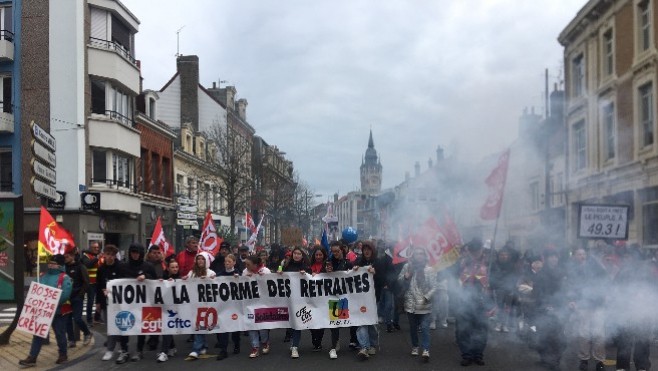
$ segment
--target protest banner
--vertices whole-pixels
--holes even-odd
[[[339,272],[315,275],[296,273],[289,273],[234,277],[217,277],[213,279],[195,279],[168,281],[148,280],[140,282],[133,279],[112,280],[108,284],[108,335],[174,334],[199,334],[282,328],[305,329],[343,327],[377,324],[377,317],[373,276],[364,267],[357,271]]]
[[[62,290],[41,284],[36,282],[32,282],[29,288],[28,293],[17,324],[17,329],[24,332],[44,338],[47,338],[58,304]]]

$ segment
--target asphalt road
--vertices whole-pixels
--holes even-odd
[[[86,371],[90,369],[117,370],[140,370],[157,367],[161,371],[172,370],[179,371],[186,368],[202,369],[263,370],[391,370],[472,370],[486,371],[523,370],[544,370],[537,363],[539,359],[535,352],[531,350],[513,333],[504,333],[490,332],[488,346],[485,353],[485,366],[460,367],[460,356],[454,340],[454,327],[432,331],[431,359],[428,363],[423,363],[419,357],[411,357],[410,352],[410,344],[407,323],[403,318],[401,325],[403,330],[392,333],[380,332],[381,341],[379,353],[364,362],[357,358],[356,351],[348,349],[349,333],[347,329],[341,330],[341,349],[336,360],[329,360],[327,347],[330,341],[329,330],[325,335],[323,345],[325,349],[321,352],[311,352],[310,332],[304,331],[299,349],[300,359],[290,359],[289,344],[282,342],[285,330],[272,330],[271,334],[272,352],[254,359],[248,359],[249,346],[247,337],[242,336],[242,352],[238,355],[230,355],[226,360],[218,361],[213,357],[191,361],[184,360],[191,347],[191,343],[186,342],[186,336],[177,336],[175,341],[179,351],[177,356],[164,363],[156,363],[157,351],[146,351],[144,360],[118,365],[113,361],[100,361],[105,350],[102,346],[104,341],[103,328],[96,326],[96,347],[82,359],[73,364],[67,365],[66,370],[75,370]],[[565,353],[562,364],[562,370],[577,370],[578,363],[573,345]],[[211,348],[208,353],[216,354],[214,347],[215,337],[208,335],[208,343]],[[652,350],[654,363],[658,362],[657,351],[654,346]],[[135,351],[136,339],[131,338],[130,350]],[[608,359],[614,359],[614,348],[608,354]],[[605,369],[615,370],[613,361]],[[590,370],[594,370],[594,364],[590,361]]]

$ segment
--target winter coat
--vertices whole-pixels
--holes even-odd
[[[566,287],[567,291],[567,301],[576,303],[576,308],[585,310],[600,309],[604,307],[606,299],[606,291],[609,287],[610,283],[606,272],[600,264],[591,258],[587,258],[583,264],[572,261],[567,271]]]
[[[42,275],[40,279],[40,283],[50,287],[57,288],[58,286],[59,278],[62,273],[64,273],[64,277],[60,289],[62,290],[56,311],[56,315],[61,315],[61,306],[70,299],[73,285],[72,280],[66,273],[64,266],[59,266],[56,268],[48,268],[44,275]]]
[[[431,313],[432,309],[432,297],[437,289],[436,273],[429,267],[423,267],[423,273],[426,280],[422,283],[417,272],[413,272],[413,268],[411,263],[407,263],[402,269],[398,278],[398,284],[407,289],[404,292],[404,309],[406,313],[425,314]],[[412,273],[410,278],[405,278],[405,273]]]
[[[304,260],[297,262],[291,259],[283,268],[283,272],[297,272],[304,271],[308,273],[310,273],[311,270]]]
[[[81,263],[77,260],[70,264],[66,264],[65,267],[66,273],[71,277],[72,281],[72,287],[71,298],[83,298],[89,286],[89,279],[86,267]]]
[[[107,283],[114,279],[125,278],[126,274],[125,263],[115,260],[114,264],[110,265],[104,264],[99,267],[97,279],[96,292],[96,301],[104,306],[106,305],[106,298],[103,291],[107,288]]]
[[[176,260],[179,264],[179,267],[181,276],[186,276],[193,267],[194,265],[197,252],[193,252],[186,249],[177,254]]]

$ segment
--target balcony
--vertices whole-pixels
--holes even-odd
[[[117,83],[129,90],[135,95],[140,94],[140,72],[137,62],[123,46],[117,43],[111,41],[94,38],[90,38],[88,46],[88,68],[89,74],[107,79]]]
[[[0,102],[0,106],[3,106],[0,109],[0,133],[14,133],[14,119],[13,110],[11,104],[5,107],[3,102]]]
[[[6,30],[0,30],[0,62],[12,62],[14,59],[14,46],[13,42],[14,38],[14,34],[10,31]]]
[[[89,145],[97,147],[115,149],[135,157],[140,157],[140,132],[132,128],[132,120],[112,111],[108,111],[108,115],[92,114],[89,118],[88,122],[89,128]]]
[[[90,187],[90,191],[101,192],[101,202],[100,209],[106,211],[116,211],[137,214],[141,213],[141,204],[139,195],[135,193],[137,190],[135,184],[129,184],[126,182],[119,182],[110,179],[104,180],[92,179],[92,186]]]

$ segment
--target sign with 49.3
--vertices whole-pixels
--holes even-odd
[[[579,230],[578,238],[608,239],[625,240],[628,238],[628,222],[629,206],[623,205],[591,205],[581,204],[579,211]]]

